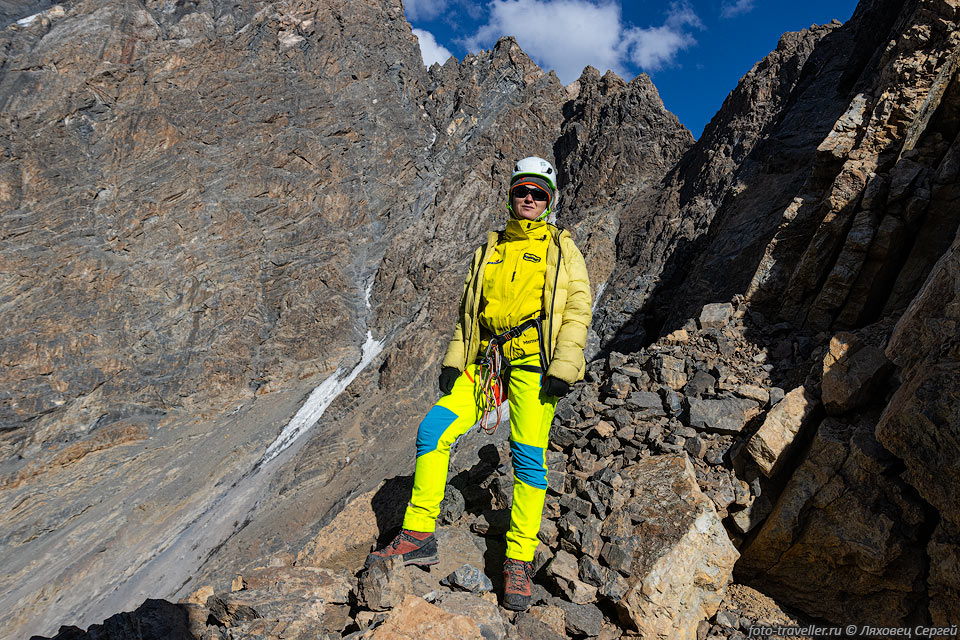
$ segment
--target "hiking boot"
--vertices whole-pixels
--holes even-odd
[[[403,565],[410,565],[427,566],[439,563],[437,543],[435,535],[431,533],[422,540],[417,539],[409,530],[403,529],[386,547],[368,554],[365,563],[365,568],[379,560],[385,560],[391,557],[399,555],[403,558]]]
[[[516,611],[525,611],[529,608],[532,597],[532,591],[531,580],[534,574],[533,563],[514,559],[507,559],[504,564],[504,591],[503,606],[508,609]]]

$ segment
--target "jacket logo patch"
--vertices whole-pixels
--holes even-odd
[[[501,260],[494,261],[490,261],[486,264],[499,264],[503,262],[502,258]]]
[[[524,253],[523,258],[524,260],[532,262],[537,263],[541,261],[541,258],[533,254],[529,253]]]

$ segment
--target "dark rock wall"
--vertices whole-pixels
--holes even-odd
[[[11,609],[10,632],[39,618],[54,626],[57,616],[98,615],[102,610],[137,604],[101,599],[117,593],[217,496],[251,468],[313,385],[356,364],[368,330],[385,351],[330,407],[309,442],[276,477],[256,516],[240,517],[218,555],[242,566],[303,540],[350,494],[407,468],[417,421],[435,397],[436,364],[443,351],[470,253],[485,234],[505,221],[504,196],[513,160],[536,153],[556,162],[567,102],[578,94],[535,66],[510,38],[492,50],[427,70],[399,2],[162,2],[117,0],[3,8],[7,26],[0,34],[0,311],[6,321],[0,341],[0,450],[8,525],[2,533],[9,575],[0,582],[0,603]],[[689,137],[644,80],[626,111],[657,125],[636,128],[631,135],[683,140]],[[621,159],[619,171],[655,182],[679,154],[650,142],[651,153]],[[574,188],[564,202],[563,224],[577,224],[579,199]],[[111,571],[107,556],[127,564],[123,572]],[[68,590],[72,580],[89,585],[83,592]],[[49,501],[33,497],[55,486]],[[29,24],[13,23],[42,10]],[[109,487],[114,473],[127,481]]]

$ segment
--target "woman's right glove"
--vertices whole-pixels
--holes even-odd
[[[447,395],[451,392],[456,380],[460,376],[460,371],[454,367],[446,366],[442,368],[439,378],[439,387],[442,394]]]

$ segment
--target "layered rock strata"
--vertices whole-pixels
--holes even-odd
[[[50,629],[60,621],[88,624],[140,601],[151,589],[176,590],[195,573],[186,567],[214,555],[209,573],[301,543],[355,491],[370,489],[407,460],[415,424],[434,398],[435,364],[449,330],[468,255],[488,229],[502,225],[504,193],[514,158],[536,153],[552,160],[564,118],[562,107],[575,93],[535,66],[510,38],[492,50],[427,70],[399,2],[216,2],[191,3],[113,2],[36,3],[3,9],[0,55],[0,196],[3,275],[0,296],[6,327],[0,346],[0,448],[7,519],[0,598],[11,632],[38,618]],[[383,355],[330,404],[314,438],[265,472],[266,451],[319,383],[341,379],[361,360],[365,341],[383,344]],[[686,135],[646,83],[639,112],[673,129],[637,130],[637,135]],[[623,164],[653,175],[674,161],[675,150]],[[191,559],[163,569],[178,540]],[[591,258],[591,269],[603,271],[610,257]],[[66,588],[75,581],[88,585],[82,592]],[[124,564],[119,573],[105,559]],[[249,515],[258,503],[263,517]]]

